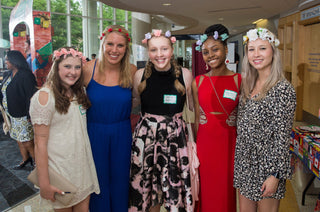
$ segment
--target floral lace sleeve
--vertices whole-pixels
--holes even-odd
[[[50,92],[49,88],[42,88],[34,94],[35,95],[31,98],[30,109],[30,114],[32,125],[37,124],[41,125],[42,124],[46,125],[50,125],[52,117],[55,111],[55,105],[52,94]],[[48,102],[44,105],[40,104],[39,99],[39,95],[41,91],[47,92],[49,96],[48,97]]]

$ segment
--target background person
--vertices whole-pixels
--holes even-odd
[[[228,29],[220,23],[207,28],[201,38],[196,44],[200,45],[196,48],[202,52],[204,62],[209,67],[210,71],[203,75],[197,76],[192,83],[193,94],[195,109],[195,126],[197,145],[197,151],[200,164],[199,168],[200,184],[200,203],[199,208],[201,212],[236,212],[236,192],[233,186],[233,175],[234,153],[236,138],[236,131],[235,122],[237,105],[238,105],[241,80],[241,76],[228,69],[225,62],[228,51],[227,46],[227,39],[229,35]]]
[[[31,119],[34,127],[35,137],[35,149],[40,192],[41,197],[51,201],[53,208],[58,212],[72,211],[77,212],[87,212],[89,207],[90,194],[94,192],[99,194],[99,187],[86,126],[86,109],[91,105],[86,95],[83,83],[82,65],[85,60],[81,53],[70,47],[65,47],[54,51],[53,64],[48,76],[45,86],[38,91],[32,98],[31,102],[30,111]],[[64,205],[54,199],[55,193],[62,194],[68,191],[62,191],[50,184],[48,172],[48,166],[74,184],[78,189],[69,205]]]
[[[136,126],[133,138],[132,149],[129,203],[129,211],[160,211],[161,204],[169,211],[193,211],[190,178],[190,170],[188,158],[187,143],[187,131],[185,123],[182,118],[182,112],[187,95],[191,100],[191,83],[193,78],[190,71],[177,65],[173,58],[173,44],[176,40],[171,35],[170,30],[163,34],[161,30],[156,30],[152,33],[147,33],[143,43],[147,44],[149,59],[145,69],[141,69],[135,74],[133,96],[134,94],[134,104],[141,104],[141,116]]]
[[[101,37],[101,44],[99,52],[99,58],[88,62],[85,68],[85,84],[87,87],[87,93],[92,105],[89,109],[87,114],[88,122],[88,130],[101,191],[99,195],[92,195],[90,206],[90,211],[99,212],[121,212],[128,211],[128,199],[130,159],[132,137],[130,117],[132,104],[132,94],[131,89],[134,72],[130,67],[129,56],[130,58],[130,38],[127,30],[121,26],[114,25],[106,27]]]
[[[0,100],[9,117],[11,122],[10,137],[17,141],[20,151],[22,158],[22,162],[12,168],[16,169],[20,169],[25,167],[29,162],[33,167],[34,151],[34,147],[33,136],[34,136],[29,114],[30,99],[37,90],[35,77],[29,67],[24,56],[23,56],[21,52],[14,50],[12,50],[7,52],[6,58],[5,62],[8,70],[10,70],[10,74],[2,81],[0,88],[1,89]]]
[[[243,61],[242,73],[243,79],[240,102],[239,107],[237,129],[237,141],[235,155],[234,178],[234,185],[239,191],[240,212],[274,212],[278,211],[279,205],[279,200],[284,197],[286,179],[290,177],[291,172],[290,165],[290,156],[289,152],[290,136],[296,104],[296,95],[293,87],[284,77],[281,65],[280,53],[278,49],[279,41],[274,34],[264,28],[249,30],[244,38],[245,44],[245,55]]]

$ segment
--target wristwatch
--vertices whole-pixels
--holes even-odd
[[[276,173],[272,173],[271,175],[278,179],[279,179],[279,172],[274,172]]]

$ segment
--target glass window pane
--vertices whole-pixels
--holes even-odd
[[[125,10],[117,9],[116,10],[116,20],[119,21],[125,21]]]
[[[113,25],[113,21],[105,21],[104,19],[103,24],[103,30],[108,26]]]
[[[103,5],[103,19],[106,19],[113,20],[113,8],[104,4]]]
[[[66,0],[50,0],[51,2],[51,11],[53,12],[66,13]]]
[[[83,51],[83,44],[82,27],[82,18],[80,17],[71,17],[71,24],[72,28],[71,35],[71,42],[72,46],[76,48],[80,51]]]
[[[66,20],[66,16],[62,15],[60,15],[52,14],[52,18],[53,34],[52,38],[53,44],[53,50],[55,50],[61,47],[66,46],[67,42],[67,29]]]
[[[4,6],[13,7],[20,1],[18,0],[1,0],[1,5]]]
[[[3,35],[3,39],[10,40],[9,33],[9,22],[11,11],[11,9],[9,9],[1,8],[2,18],[2,25]]]
[[[76,0],[70,0],[70,13],[76,15],[82,15],[82,1]]]
[[[47,4],[46,0],[35,0],[37,1],[33,1],[33,10],[38,11],[47,11],[47,7],[46,9]]]

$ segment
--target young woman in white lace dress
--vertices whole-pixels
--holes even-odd
[[[35,152],[40,190],[40,194],[43,199],[50,200],[55,211],[74,211],[87,212],[89,207],[90,194],[94,192],[98,194],[100,191],[88,136],[86,122],[86,109],[90,106],[90,102],[86,96],[83,84],[83,79],[82,64],[84,60],[81,52],[65,47],[54,52],[53,65],[48,77],[46,84],[31,98],[30,112],[31,120],[34,128],[35,140]],[[54,199],[55,193],[62,196],[66,191],[62,191],[50,184],[48,173],[48,166],[70,181],[77,187],[77,191],[74,197],[68,205],[64,205]]]

